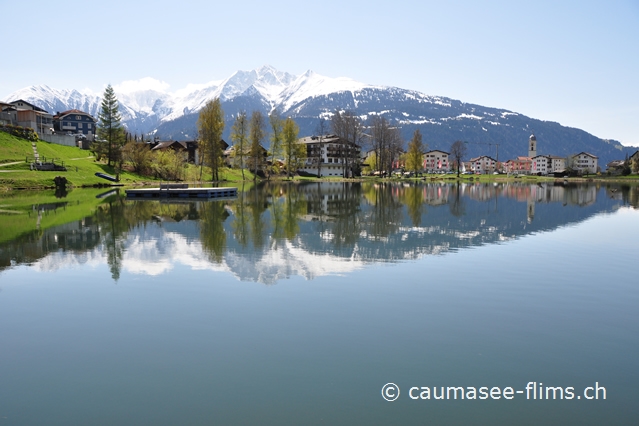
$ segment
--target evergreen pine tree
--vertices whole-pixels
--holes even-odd
[[[102,151],[106,153],[108,166],[121,164],[121,152],[125,139],[125,130],[121,123],[121,116],[119,112],[119,103],[110,83],[105,90],[98,118],[97,135],[99,139],[99,144],[106,145]]]

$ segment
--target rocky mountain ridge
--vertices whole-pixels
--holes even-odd
[[[468,140],[468,156],[489,155],[502,161],[527,153],[527,139],[534,132],[538,141],[538,153],[565,156],[585,151],[599,156],[601,165],[635,152],[637,148],[625,147],[616,141],[601,139],[582,130],[563,126],[558,123],[534,119],[509,110],[470,104],[444,97],[427,95],[416,91],[392,87],[367,85],[348,78],[330,78],[309,71],[297,77],[269,66],[250,71],[238,71],[226,79],[187,87],[174,92],[168,92],[164,83],[149,78],[113,86],[120,102],[124,123],[131,133],[156,135],[162,139],[183,140],[194,139],[197,135],[197,119],[199,110],[209,100],[217,97],[221,99],[227,123],[224,137],[228,140],[234,116],[242,110],[249,112],[257,110],[267,114],[276,109],[284,116],[292,116],[300,127],[300,136],[317,133],[319,117],[329,118],[335,110],[352,110],[366,122],[373,115],[382,115],[400,126],[405,140],[409,140],[414,130],[419,128],[430,149],[448,149],[454,140]],[[47,86],[33,86],[13,93],[5,101],[24,99],[53,113],[76,108],[97,116],[100,104],[100,96],[87,91],[53,89]]]

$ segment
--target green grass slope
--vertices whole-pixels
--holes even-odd
[[[40,188],[53,187],[55,176],[64,176],[73,187],[95,186],[101,184],[109,186],[112,182],[96,177],[94,173],[98,172],[115,175],[114,168],[95,161],[90,152],[76,147],[71,147],[54,144],[43,141],[36,142],[37,151],[42,160],[55,160],[56,164],[64,163],[68,171],[30,171],[29,161],[33,160],[34,155],[31,142],[0,131],[0,189],[31,188],[35,189]],[[224,168],[220,172],[220,178],[226,182],[253,181],[253,174],[248,170],[244,170],[243,180],[241,170]],[[158,179],[124,171],[120,175],[120,184],[129,185],[158,181]],[[199,166],[189,165],[184,169],[184,180],[191,182],[199,181],[200,176]],[[203,182],[210,182],[211,178],[210,169],[205,167],[202,176]]]

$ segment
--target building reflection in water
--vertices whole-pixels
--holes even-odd
[[[23,264],[36,265],[45,270],[90,262],[107,262],[113,280],[118,280],[123,268],[132,273],[157,274],[172,268],[176,262],[196,268],[227,271],[244,280],[272,283],[293,275],[300,275],[310,279],[320,275],[345,273],[375,262],[397,261],[453,251],[467,247],[499,242],[535,232],[550,230],[628,205],[637,208],[639,198],[636,186],[550,183],[535,184],[513,183],[506,184],[378,183],[311,182],[307,183],[265,183],[240,192],[237,198],[221,201],[194,201],[172,202],[127,200],[118,196],[108,197],[88,216],[81,220],[40,230],[40,217],[50,211],[76,208],[63,203],[35,206],[27,219],[33,222],[33,230],[0,245],[0,270]]]

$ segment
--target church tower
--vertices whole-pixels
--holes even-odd
[[[537,156],[537,143],[536,138],[534,134],[532,134],[529,139],[529,146],[528,157],[531,158]]]

